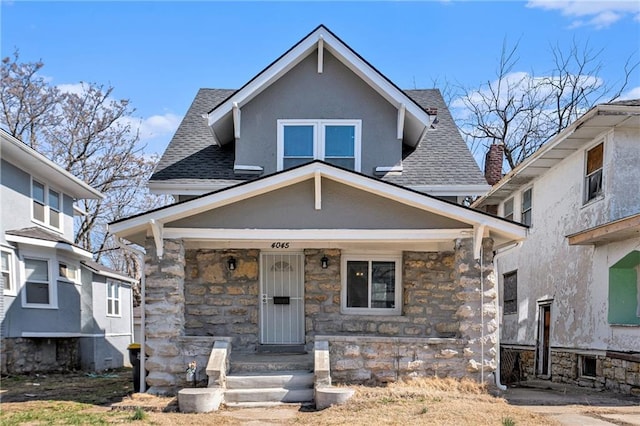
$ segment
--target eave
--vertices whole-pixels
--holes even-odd
[[[18,139],[12,136],[3,130],[0,130],[2,159],[12,164],[40,180],[42,180],[76,199],[103,199],[104,195],[100,192],[56,164]]]
[[[588,229],[572,234],[565,236],[568,240],[569,245],[590,245],[603,244],[630,239],[635,238],[640,239],[640,213]]]
[[[607,104],[602,104],[594,107],[557,135],[552,138],[533,154],[503,177],[499,182],[494,185],[488,193],[477,200],[471,206],[475,208],[487,205],[497,205],[518,190],[546,172],[572,154],[581,149],[587,144],[596,139],[617,128],[631,128],[640,129],[640,108],[632,106]]]

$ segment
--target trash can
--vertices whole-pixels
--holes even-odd
[[[133,369],[133,378],[134,392],[136,393],[140,392],[140,355],[141,345],[137,343],[131,343],[128,347],[130,364],[131,362]]]

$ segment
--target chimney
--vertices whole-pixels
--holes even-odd
[[[504,144],[494,142],[489,148],[485,157],[485,170],[484,175],[489,185],[495,185],[502,177],[502,167],[504,155]]]

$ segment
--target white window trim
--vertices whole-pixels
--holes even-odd
[[[288,125],[309,125],[314,127],[314,139],[313,143],[314,147],[314,151],[313,155],[314,159],[325,160],[325,126],[332,125],[354,126],[354,171],[361,172],[361,132],[362,120],[358,119],[279,119],[277,122],[277,171],[283,170],[284,150],[284,127]]]
[[[604,170],[606,150],[607,143],[606,142],[607,137],[605,137],[585,148],[583,156],[582,190],[582,205],[585,206],[591,204],[600,200],[604,199],[605,195],[604,187],[605,181],[605,175]],[[587,166],[588,152],[601,144],[603,145],[602,164],[601,168],[602,174],[602,193],[590,199],[587,199],[588,195],[587,172]]]
[[[524,224],[524,217],[525,213],[524,206],[524,195],[527,191],[531,191],[531,201],[529,211],[531,211],[531,223],[528,224],[529,227],[533,227],[533,214],[534,196],[533,185],[523,189],[520,193],[520,223]],[[515,217],[515,211],[514,213],[514,219]]]
[[[22,307],[25,308],[48,309],[58,309],[57,290],[57,280],[53,279],[57,276],[57,271],[53,270],[58,266],[55,258],[48,257],[37,254],[23,253],[21,261],[21,271],[22,281],[21,285],[22,289]],[[45,261],[49,262],[48,263],[49,298],[49,304],[44,304],[28,303],[26,293],[27,274],[26,273],[26,259]]]
[[[402,258],[402,253],[393,252],[388,254],[380,253],[373,254],[361,253],[346,253],[342,255],[341,260],[341,313],[345,314],[398,316],[402,314],[402,291],[403,287],[402,276],[402,269],[403,265]],[[391,261],[395,262],[395,308],[391,309],[377,308],[355,308],[346,306],[347,296],[347,261]]]
[[[512,222],[515,218],[515,205],[516,205],[515,201],[515,197],[512,196],[504,201],[502,205],[502,210],[501,215],[503,218],[507,218],[506,206],[509,201],[511,202],[511,210],[512,208],[511,214],[511,218],[507,220],[512,220]]]
[[[74,284],[81,284],[81,279],[80,264],[77,262],[71,261],[65,258],[57,258],[57,280]],[[60,264],[65,264],[69,269],[69,267],[73,268],[76,272],[75,279],[71,279],[61,275],[60,272]]]
[[[112,279],[107,279],[105,288],[106,292],[106,298],[105,296],[106,304],[106,308],[105,312],[107,317],[122,317],[122,293],[121,295],[122,286],[120,282]],[[109,289],[110,285],[115,285],[118,290],[118,298],[113,297],[109,297]],[[118,312],[114,314],[115,313],[109,313],[110,302],[118,300]]]
[[[30,188],[31,202],[31,220],[35,223],[60,233],[63,232],[64,224],[64,212],[63,214],[64,193],[57,189],[51,187],[47,184],[31,176],[31,184]],[[33,185],[34,181],[44,186],[44,221],[41,221],[35,218],[33,206],[34,202]],[[59,194],[59,202],[60,204],[59,209],[51,209],[49,201],[49,191],[53,191]],[[50,217],[50,211],[53,210],[58,211],[59,215],[59,227],[51,226]]]
[[[10,281],[9,284],[9,289],[4,288],[3,295],[6,296],[17,296],[17,277],[15,265],[15,255],[13,251],[2,248],[0,248],[0,252],[8,254],[8,271],[2,270],[2,272],[8,272]]]

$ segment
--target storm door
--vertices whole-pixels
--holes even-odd
[[[284,253],[261,253],[261,344],[304,344],[304,256],[300,253],[282,252]]]
[[[539,304],[538,332],[538,336],[536,352],[536,375],[547,378],[550,376],[549,365],[550,367],[550,338],[551,316],[551,303]]]

